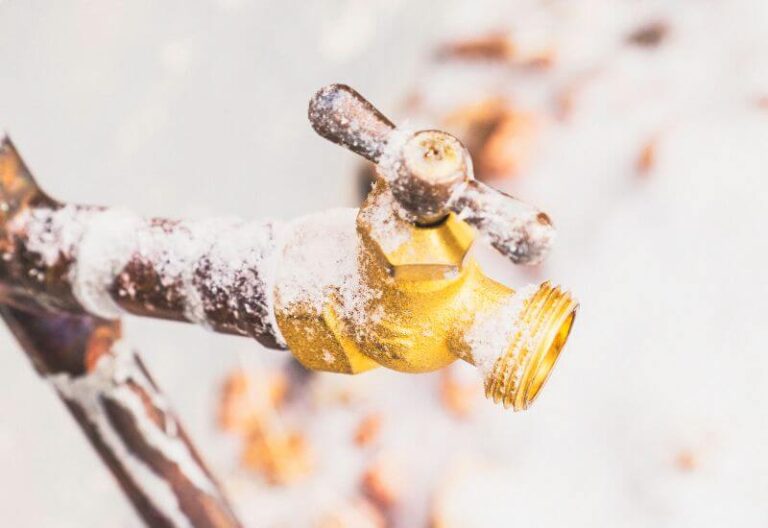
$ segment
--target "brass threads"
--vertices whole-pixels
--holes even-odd
[[[533,403],[539,392],[548,379],[561,352],[568,338],[576,315],[576,310],[568,313],[565,321],[557,330],[555,338],[545,354],[542,355],[540,361],[532,371],[533,375],[527,389],[525,396],[525,401],[528,406]]]
[[[521,346],[521,342],[524,338],[524,331],[532,334],[535,329],[528,329],[531,323],[531,318],[535,315],[535,311],[527,308],[540,305],[542,297],[546,297],[551,291],[548,283],[544,283],[531,298],[526,302],[525,306],[514,323],[517,330],[513,336],[506,352],[496,360],[492,373],[486,378],[486,397],[493,397],[495,404],[502,400],[506,409],[511,401],[504,399],[517,393],[519,383],[517,374],[526,363],[529,355],[529,349]]]
[[[525,304],[514,324],[517,329],[505,353],[497,359],[491,371],[486,378],[486,396],[497,403],[501,402],[505,408],[512,407],[515,411],[528,409],[545,383],[567,339],[574,320],[578,305],[568,292],[564,292],[558,287],[552,287],[549,282],[544,282],[539,289]]]

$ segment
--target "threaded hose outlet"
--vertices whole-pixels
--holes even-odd
[[[576,315],[578,303],[568,292],[545,281],[536,289],[524,289],[515,293],[504,303],[491,313],[483,314],[465,335],[465,340],[469,348],[468,360],[480,368],[484,379],[486,397],[517,411],[529,408],[548,378],[567,340]]]

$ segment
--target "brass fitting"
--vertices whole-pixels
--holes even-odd
[[[465,256],[475,237],[472,227],[452,213],[434,226],[416,226],[385,212],[392,196],[384,181],[379,180],[357,215],[356,228],[359,244],[360,291],[377,291],[375,296],[361,294],[366,301],[355,309],[363,313],[350,313],[337,294],[330,294],[319,313],[307,304],[281,306],[278,281],[276,311],[277,322],[288,347],[302,364],[309,369],[354,374],[380,366],[403,372],[417,373],[437,370],[461,358],[480,368],[484,376],[486,396],[518,411],[529,407],[548,376],[568,336],[576,313],[577,303],[569,294],[545,282],[536,289],[517,292],[487,277],[474,260]],[[392,244],[393,231],[401,242]],[[384,231],[381,226],[382,219],[389,226]]]
[[[460,358],[478,367],[484,376],[486,396],[516,410],[527,409],[541,389],[569,335],[578,305],[570,294],[545,282],[537,287],[516,291],[485,276],[474,259],[466,257],[478,229],[514,262],[538,262],[552,237],[548,216],[489,188],[479,188],[471,176],[471,159],[459,141],[444,132],[426,131],[401,137],[386,132],[394,126],[351,88],[337,84],[320,91],[310,105],[310,120],[321,135],[379,164],[379,178],[355,218],[356,274],[331,285],[320,307],[304,302],[283,302],[279,277],[276,286],[275,314],[282,336],[297,359],[309,369],[354,374],[380,366],[403,372],[416,373],[437,370]],[[509,201],[511,222],[503,224]],[[355,301],[350,303],[344,290],[351,290]],[[464,218],[476,219],[471,226]],[[354,125],[352,133],[346,123]]]

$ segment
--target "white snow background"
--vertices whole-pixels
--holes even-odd
[[[178,217],[225,215],[285,218],[340,205],[355,205],[354,156],[316,137],[306,119],[306,103],[316,88],[331,82],[348,82],[390,115],[413,86],[421,86],[436,109],[493,87],[543,115],[566,82],[588,75],[569,121],[545,121],[532,164],[507,189],[547,210],[559,230],[556,248],[540,274],[573,290],[582,304],[570,342],[536,405],[525,414],[512,414],[483,401],[473,419],[463,424],[447,416],[438,401],[435,375],[412,377],[381,370],[354,379],[330,375],[321,383],[354,385],[366,397],[363,409],[323,410],[306,425],[320,466],[310,481],[295,488],[269,489],[253,483],[233,485],[235,505],[249,526],[308,526],[306,515],[343,498],[355,485],[361,461],[348,441],[351,429],[364,411],[377,408],[387,416],[382,442],[405,469],[407,494],[396,523],[405,527],[424,525],[435,489],[451,469],[469,464],[471,475],[458,479],[451,506],[457,526],[761,527],[768,525],[768,330],[765,319],[768,309],[768,111],[755,102],[768,94],[768,3],[762,0],[599,1],[446,1],[325,0],[318,2],[234,0],[163,1],[6,0],[0,4],[0,121],[48,192],[66,201],[126,206],[144,214]],[[0,333],[0,525],[17,527],[134,527],[140,523],[52,390],[40,380],[5,328]],[[235,446],[213,426],[218,383],[244,357],[258,364],[277,364],[286,357],[245,339],[214,335],[192,326],[127,318],[125,335],[136,345],[215,472],[225,481],[234,480]],[[433,47],[445,38],[503,28],[557,42],[559,65],[547,74],[428,65]],[[669,37],[654,51],[625,45],[625,35],[643,23],[658,18],[669,24]],[[643,142],[658,136],[658,160],[646,179],[635,176],[635,162]],[[519,286],[531,279],[492,254],[480,252],[495,275]],[[696,468],[684,473],[674,462],[683,450],[696,454]]]

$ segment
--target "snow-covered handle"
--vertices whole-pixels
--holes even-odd
[[[323,137],[356,153],[377,164],[379,174],[387,183],[399,205],[397,214],[418,225],[429,225],[440,221],[452,211],[483,234],[496,249],[516,264],[537,264],[545,258],[554,236],[554,229],[548,216],[532,206],[475,180],[473,173],[471,156],[464,145],[452,135],[439,130],[405,131],[399,129],[367,100],[349,86],[335,83],[318,91],[309,103],[309,119],[316,132]]]
[[[391,134],[395,127],[393,123],[357,92],[349,86],[342,84],[332,84],[319,90],[310,101],[308,115],[311,125],[319,135],[358,154],[375,163],[379,162]]]
[[[450,207],[459,217],[474,227],[484,235],[492,246],[516,264],[534,265],[540,263],[547,255],[556,232],[547,214],[534,207],[507,194],[486,185],[473,179],[467,182],[461,193],[457,194]]]

